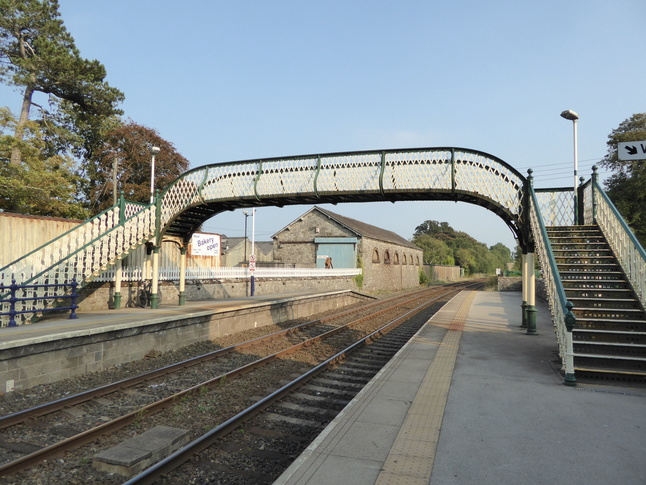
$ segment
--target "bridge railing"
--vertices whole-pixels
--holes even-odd
[[[574,225],[574,192],[573,188],[551,188],[547,189],[544,188],[540,189],[532,189],[535,196],[535,204],[539,211],[546,226],[569,226]]]
[[[47,296],[39,285],[59,284],[76,279],[81,286],[96,277],[118,258],[147,241],[154,236],[156,224],[155,220],[156,208],[154,204],[149,206],[134,204],[130,210],[134,215],[120,224],[115,224],[120,209],[116,206],[101,214],[99,218],[91,220],[95,224],[84,224],[67,233],[62,237],[32,253],[20,261],[20,265],[14,264],[2,269],[6,272],[3,278],[15,279],[20,285],[32,285],[33,287],[26,290],[25,298],[31,298],[44,308],[53,303],[41,297]],[[6,293],[0,296],[0,312],[6,312],[9,304]],[[6,324],[4,315],[1,324]],[[25,263],[30,260],[33,266]],[[121,211],[128,212],[122,208]]]
[[[598,175],[594,166],[589,192],[592,203],[592,216],[603,233],[613,252],[639,299],[643,307],[646,307],[646,252],[614,205],[598,183]]]
[[[552,320],[557,340],[560,355],[566,375],[566,382],[575,383],[574,376],[572,349],[572,328],[575,322],[575,318],[571,311],[572,305],[567,299],[547,233],[543,210],[550,219],[550,225],[566,225],[561,222],[569,219],[566,213],[559,208],[558,201],[566,201],[568,198],[566,189],[551,192],[547,190],[535,191],[532,186],[532,178],[530,174],[528,185],[529,189],[529,218],[531,229],[534,239],[535,251],[541,266],[543,279],[547,293]],[[573,202],[568,204],[573,222]]]
[[[522,212],[524,177],[511,166],[491,155],[468,149],[439,147],[429,148],[337,153],[213,164],[194,169],[184,174],[163,192],[160,210],[161,228],[167,227],[185,208],[207,202],[234,202],[244,200],[256,202],[266,199],[275,200],[307,196],[311,198],[349,194],[364,197],[368,200],[377,200],[389,194],[415,199],[418,192],[421,199],[431,194],[445,194],[444,200],[459,200],[459,194],[478,195],[517,220]]]

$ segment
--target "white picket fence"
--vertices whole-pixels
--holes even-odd
[[[361,268],[340,268],[336,269],[312,268],[257,268],[253,273],[256,278],[301,278],[324,277],[355,276],[361,274]],[[216,280],[249,278],[252,274],[246,267],[203,267],[201,268],[186,268],[186,280]],[[122,281],[140,281],[151,277],[143,278],[141,268],[123,268]],[[179,268],[159,268],[159,279],[167,281],[178,281],[180,277]],[[100,276],[96,277],[93,281],[106,282],[115,281],[115,269],[111,268],[103,272]]]

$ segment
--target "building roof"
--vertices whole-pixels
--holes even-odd
[[[239,245],[243,245],[245,238],[243,237],[229,237],[223,236],[222,241],[223,248],[228,246],[228,249],[232,249]],[[270,254],[273,250],[273,241],[255,241],[255,247],[259,250],[266,254]],[[250,245],[251,242],[249,238],[246,238]]]
[[[411,242],[393,232],[341,215],[335,213],[317,206],[315,206],[300,217],[302,217],[316,210],[359,236],[372,239],[395,244],[413,249],[421,250],[420,248]],[[273,239],[281,232],[296,221],[296,220],[272,236]]]

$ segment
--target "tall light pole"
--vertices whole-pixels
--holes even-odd
[[[250,215],[248,211],[244,210],[241,212],[244,214],[245,218],[245,222],[244,241],[244,261],[246,264],[247,260],[247,220],[249,216]]]
[[[574,225],[578,225],[578,182],[577,178],[578,158],[578,151],[577,128],[577,122],[579,119],[579,115],[575,112],[571,110],[565,110],[559,115],[563,118],[569,120],[573,122],[574,155],[574,221]]]
[[[154,203],[154,185],[155,185],[154,181],[155,171],[155,156],[160,152],[160,148],[155,146],[150,146],[150,152],[152,157],[151,164],[150,190],[150,204]]]
[[[251,250],[250,261],[253,260],[254,266],[249,269],[252,271],[251,277],[250,288],[250,292],[251,296],[255,296],[255,216],[256,210],[254,207],[252,210],[252,238],[251,245],[252,243]]]

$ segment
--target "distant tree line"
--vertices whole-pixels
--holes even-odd
[[[510,249],[501,243],[488,247],[464,232],[455,230],[446,222],[440,222],[432,220],[427,220],[416,227],[412,242],[423,250],[424,263],[434,265],[457,265],[464,269],[467,275],[480,273],[493,274],[497,268],[503,271],[507,269],[507,264],[513,261]]]

